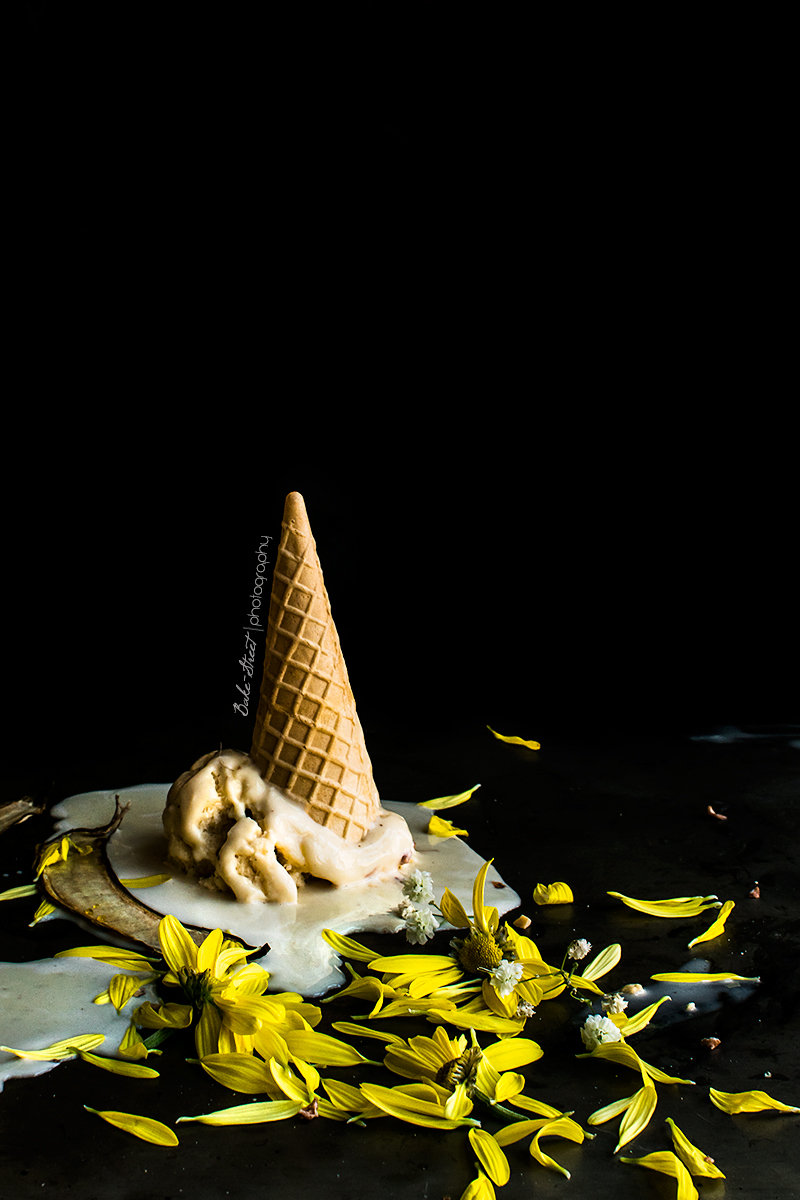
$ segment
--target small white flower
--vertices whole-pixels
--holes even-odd
[[[499,965],[490,971],[490,979],[493,987],[500,997],[506,997],[512,994],[517,983],[521,980],[523,973],[523,965],[503,959]]]
[[[406,925],[406,939],[413,944],[423,944],[432,938],[439,924],[437,919],[428,907],[415,908],[409,904],[403,913]]]
[[[569,957],[577,961],[585,958],[591,950],[591,943],[584,939],[575,939],[570,945],[567,952]]]
[[[606,994],[601,1001],[601,1006],[606,1013],[618,1014],[624,1012],[628,1005],[628,1001],[624,999],[621,994],[618,992],[611,994]]]
[[[403,888],[404,895],[414,902],[429,905],[434,901],[435,897],[432,885],[432,878],[430,873],[416,869],[405,882]]]
[[[607,1017],[596,1014],[590,1014],[581,1030],[581,1036],[585,1046],[590,1052],[603,1043],[621,1041],[621,1033],[617,1026]]]

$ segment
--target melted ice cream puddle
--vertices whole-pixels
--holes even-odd
[[[133,1009],[147,999],[157,1001],[152,987],[144,987],[142,996],[129,1001],[120,1015],[112,1004],[93,1004],[93,997],[106,990],[113,975],[121,973],[119,969],[91,959],[69,957],[21,963],[0,963],[0,1044],[20,1049],[38,1050],[78,1034],[93,1033],[104,1034],[106,1040],[91,1051],[98,1055],[116,1056],[121,1040],[128,1028]],[[7,1078],[39,1075],[52,1069],[58,1062],[24,1059],[0,1051],[0,1091]]]
[[[297,904],[240,904],[232,895],[208,889],[171,867],[172,877],[169,882],[147,889],[129,889],[141,902],[163,914],[171,913],[184,923],[208,929],[220,928],[252,946],[270,945],[270,951],[258,960],[271,974],[271,989],[296,991],[306,996],[317,996],[345,981],[338,956],[321,937],[323,927],[345,934],[367,931],[395,932],[405,926],[397,911],[402,899],[402,873],[338,887],[311,878],[299,891]],[[162,815],[170,784],[151,784],[113,791],[85,793],[68,799],[52,809],[60,833],[72,828],[100,826],[113,817],[116,795],[132,806],[108,844],[109,860],[120,879],[138,878],[165,872],[167,844],[162,825]],[[414,862],[405,869],[406,874],[416,868],[430,872],[438,899],[448,887],[471,912],[473,882],[484,861],[457,837],[439,839],[425,833],[431,813],[412,804],[385,803],[384,808],[405,818],[415,844]],[[520,898],[490,866],[487,879],[487,897],[501,915],[520,905]],[[405,938],[398,945],[398,954],[406,947]],[[99,929],[95,940],[103,939]]]

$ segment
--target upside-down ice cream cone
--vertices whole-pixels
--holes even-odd
[[[265,663],[251,751],[251,755],[265,780],[304,804],[308,815],[349,842],[359,842],[380,814],[380,803],[331,609],[302,495],[293,491],[286,499],[280,544],[275,565],[266,637]]]

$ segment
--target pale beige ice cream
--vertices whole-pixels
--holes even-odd
[[[411,860],[414,848],[412,837],[404,818],[382,809],[360,842],[349,842],[315,820],[298,801],[265,781],[249,756],[240,751],[228,750],[203,756],[171,786],[163,816],[164,829],[168,839],[170,860],[209,887],[232,891],[238,901],[246,903],[295,903],[305,874],[342,887],[369,879],[379,880],[398,874],[400,867]]]

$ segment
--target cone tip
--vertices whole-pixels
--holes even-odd
[[[291,492],[286,498],[283,518],[284,524],[290,524],[296,526],[308,526],[308,518],[304,500],[302,495],[298,492]]]

